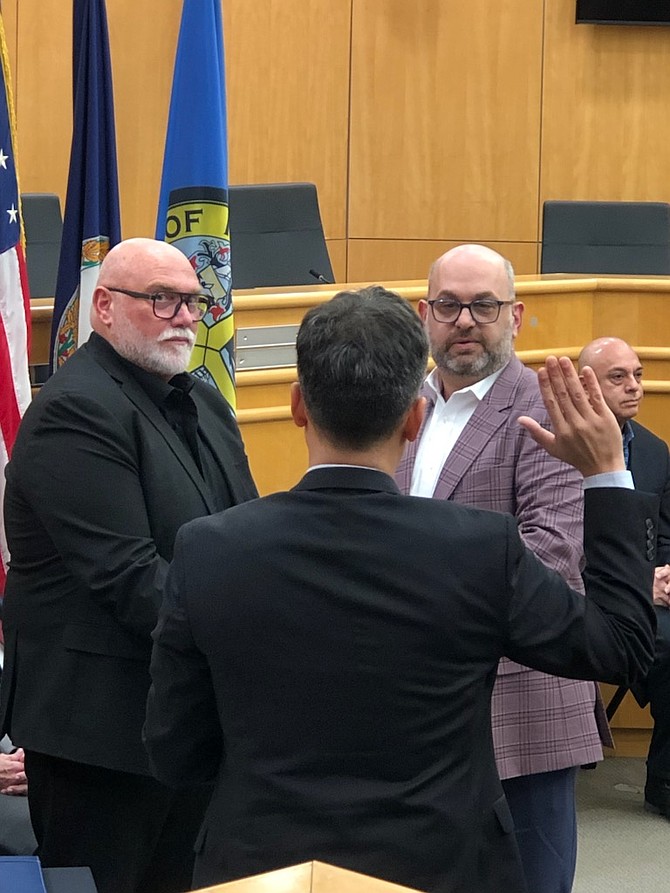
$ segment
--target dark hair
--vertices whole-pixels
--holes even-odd
[[[390,436],[415,400],[426,372],[428,345],[421,321],[409,303],[396,294],[378,286],[371,286],[358,291],[341,291],[329,301],[311,309],[304,317],[297,336],[297,365],[299,382],[306,408],[315,426],[337,447],[350,449],[364,449]]]

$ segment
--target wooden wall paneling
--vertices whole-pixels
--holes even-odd
[[[71,4],[66,4],[65,15],[63,0],[22,0],[17,6],[17,54],[15,99],[20,150],[20,165],[21,189],[25,192],[57,192],[64,203],[69,162],[72,121],[72,25]]]
[[[422,278],[426,278],[431,263],[443,253],[461,243],[454,241],[396,239],[349,239],[349,252],[348,277],[349,281],[383,281]],[[482,242],[510,259],[517,274],[528,274],[535,273],[537,252],[536,243],[510,242],[490,242]]]
[[[111,0],[107,6],[114,88],[118,164],[123,238],[139,236],[154,237],[169,103],[182,4],[182,0],[161,0],[159,7],[150,0]],[[202,125],[205,129],[209,122],[203,121]]]
[[[316,182],[325,233],[328,239],[343,239],[346,235],[347,160],[351,0],[244,0],[224,0],[224,24],[226,36],[230,183],[276,182],[302,180]]]
[[[549,344],[556,347],[568,347],[585,343],[593,338],[593,293],[594,281],[584,280],[583,284],[577,283],[551,283],[525,282],[517,283],[517,297],[526,305],[521,328],[516,343],[517,350],[531,350],[544,348]]]
[[[327,242],[327,247],[335,279],[335,282],[339,282],[346,283],[349,279],[347,272],[347,241],[344,239],[329,239]]]
[[[113,75],[123,236],[153,235],[154,230],[168,106],[182,0],[162,0],[160,16],[150,0],[115,0],[107,5]],[[70,8],[64,16],[62,0],[21,0],[18,21],[18,69],[17,112],[21,146],[21,186],[24,191],[51,191],[59,193],[64,207],[72,132],[72,18]]]
[[[13,95],[16,99],[17,79],[17,46],[18,14],[18,0],[0,0],[0,12],[2,16],[9,61],[12,77]]]
[[[653,729],[653,721],[648,706],[644,708],[639,707],[632,694],[628,692],[616,712],[611,723],[612,729]],[[600,686],[606,706],[608,704],[618,687],[604,683]],[[643,750],[642,755],[646,755],[646,750]]]
[[[485,0],[415,0],[354,0],[352,59],[352,86],[349,237],[355,239],[412,239],[468,241],[535,241],[537,237],[537,208],[539,177],[540,94],[543,5],[535,0],[508,0],[503,4]]]
[[[670,116],[667,111],[670,92],[670,68],[669,33],[667,28],[575,25],[575,0],[553,0],[546,4],[541,171],[541,199],[606,200],[670,200]]]
[[[307,469],[308,461],[303,430],[296,427],[290,416],[267,421],[250,421],[249,416],[253,410],[239,412],[240,428],[249,460],[252,474],[261,495],[288,489],[295,485]],[[289,413],[287,404],[284,415]]]
[[[643,383],[645,387],[645,396],[642,402],[637,418],[639,422],[647,427],[670,445],[670,392],[652,392],[649,385],[650,380],[646,374]],[[663,381],[667,385],[670,381],[670,374],[667,374]]]

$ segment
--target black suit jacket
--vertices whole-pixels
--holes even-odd
[[[6,473],[5,523],[11,554],[4,608],[6,649],[0,708],[0,722],[18,746],[51,755],[129,772],[148,772],[141,736],[149,677],[151,637],[177,530],[186,521],[211,513],[220,502],[204,481],[190,453],[140,385],[129,364],[95,334],[43,388],[25,414]],[[236,423],[225,400],[211,388],[197,381],[191,393],[197,407],[200,430],[218,459],[222,481],[237,504],[256,495]]]
[[[630,444],[629,467],[633,475],[636,488],[658,495],[660,502],[657,542],[657,555],[656,564],[660,566],[670,563],[670,454],[666,442],[635,421],[630,421],[634,436]],[[631,689],[638,702],[643,708],[650,700],[655,703],[659,696],[664,697],[664,692],[667,688],[668,670],[670,663],[670,609],[656,605],[657,630],[655,663],[647,678],[633,685]]]
[[[629,466],[637,489],[658,495],[660,502],[657,543],[657,565],[663,565],[670,562],[670,454],[666,442],[635,421],[629,422],[635,435],[630,443]]]
[[[186,525],[179,535],[154,642],[152,678],[145,731],[152,769],[167,784],[180,785],[216,778],[216,787],[199,840],[194,885],[199,887],[315,858],[421,889],[468,893],[515,893],[524,889],[511,819],[495,767],[490,726],[490,698],[501,655],[552,674],[617,681],[643,673],[653,653],[651,586],[653,563],[646,555],[657,501],[636,491],[596,491],[585,495],[591,535],[586,544],[588,598],[584,599],[522,546],[514,518],[442,501],[401,496],[390,477],[367,468],[312,469],[292,492],[271,496]],[[624,535],[619,519],[624,513],[631,523]]]

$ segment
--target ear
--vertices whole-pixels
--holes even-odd
[[[112,308],[113,300],[112,293],[106,288],[102,286],[96,286],[92,298],[92,309],[95,314],[103,325],[110,326],[112,319]]]
[[[522,302],[515,302],[512,308],[513,322],[513,336],[516,337],[521,327],[523,314],[525,306]]]
[[[425,323],[427,318],[429,307],[427,300],[421,299],[418,304],[418,313],[423,323]]]
[[[290,389],[290,404],[291,412],[295,425],[300,428],[306,427],[308,423],[308,418],[299,382],[293,382]]]
[[[402,432],[404,439],[408,442],[413,442],[417,438],[425,415],[426,397],[418,397],[411,406],[408,412],[404,423]]]

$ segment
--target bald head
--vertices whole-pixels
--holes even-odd
[[[477,274],[487,278],[495,287],[502,299],[509,300],[514,298],[514,273],[512,265],[506,258],[486,246],[475,244],[464,244],[451,249],[440,257],[433,263],[429,272],[428,297],[432,299],[439,288],[440,277],[444,275],[457,276]]]
[[[176,275],[186,276],[191,282],[193,290],[197,291],[200,286],[196,275],[188,259],[181,251],[166,242],[145,238],[133,238],[121,242],[112,248],[101,263],[98,279],[98,284],[105,287],[116,286],[123,282],[125,288],[141,291],[146,290],[146,283],[162,275],[171,279]]]
[[[643,396],[642,379],[642,366],[636,352],[622,339],[611,337],[602,337],[591,342],[584,347],[578,358],[578,366],[580,371],[587,365],[593,369],[599,381],[605,401],[616,417],[621,426],[636,416]]]
[[[110,343],[119,354],[147,371],[168,379],[187,368],[194,342],[197,323],[192,317],[187,305],[178,296],[201,293],[202,287],[189,259],[176,248],[164,242],[143,238],[134,238],[120,243],[110,250],[101,265],[91,307],[91,324],[94,331]],[[151,296],[157,293],[169,295],[176,312],[172,318],[157,317]]]

